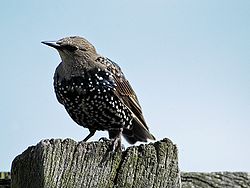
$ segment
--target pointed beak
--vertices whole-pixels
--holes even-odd
[[[57,41],[43,41],[40,43],[42,43],[49,46],[54,48],[58,50],[58,48],[59,50],[61,46],[60,45],[55,42]]]

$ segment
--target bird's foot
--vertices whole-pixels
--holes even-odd
[[[105,137],[102,137],[98,140],[100,141],[107,142],[111,142],[110,147],[111,151],[114,152],[119,150],[124,151],[125,149],[125,147],[122,143],[121,145],[121,140],[122,139],[118,138],[109,139]]]
[[[125,147],[121,144],[121,138],[119,137],[114,137],[116,138],[112,138],[111,141],[111,148],[109,148],[113,151],[111,152],[119,151],[123,151],[121,150]]]

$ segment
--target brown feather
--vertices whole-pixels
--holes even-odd
[[[117,86],[116,89],[116,94],[122,101],[132,112],[140,122],[141,125],[148,130],[146,123],[142,114],[141,106],[140,105],[137,97],[129,82],[123,77],[119,77],[115,75],[114,74],[114,79]]]
[[[137,97],[135,93],[127,79],[125,77],[119,66],[108,58],[98,57],[97,61],[105,65],[110,72],[112,72],[112,75],[116,85],[116,91],[113,93],[126,105],[133,115],[134,121],[134,126],[140,126],[136,128],[134,128],[134,132],[135,130],[137,131],[133,133],[141,139],[141,141],[147,141],[144,139],[148,138],[154,140],[155,140],[154,136],[147,131],[149,130],[142,113],[142,110]],[[125,137],[129,142],[133,143],[133,141],[131,141],[133,134],[131,138]]]

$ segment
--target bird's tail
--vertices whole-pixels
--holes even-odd
[[[146,127],[142,126],[142,124],[135,120],[134,119],[132,125],[133,125],[131,129],[123,129],[123,135],[125,139],[126,139],[128,143],[133,144],[134,144],[138,141],[143,142],[147,142],[147,139],[154,140],[155,140],[155,138],[149,131]]]

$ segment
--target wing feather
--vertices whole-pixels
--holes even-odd
[[[150,139],[155,140],[154,136],[149,132],[148,127],[143,116],[141,107],[140,105],[137,97],[129,82],[125,77],[119,66],[114,62],[110,59],[100,56],[95,60],[98,62],[104,65],[112,74],[113,82],[114,80],[115,89],[114,93],[119,99],[123,104],[127,106],[133,116],[133,125],[132,129],[125,129],[123,133],[124,133],[124,136],[128,142],[132,144],[136,142],[137,141],[142,141],[146,142],[148,137],[148,139]]]
[[[129,82],[125,77],[120,68],[116,63],[107,58],[106,57],[106,62],[105,62],[107,66],[109,71],[111,71],[116,85],[116,88],[115,95],[129,108],[133,115],[137,125],[142,126],[140,127],[147,131],[148,132],[147,137],[151,139],[155,139],[154,138],[148,131],[148,127],[143,116],[141,107],[140,105],[137,97]]]

